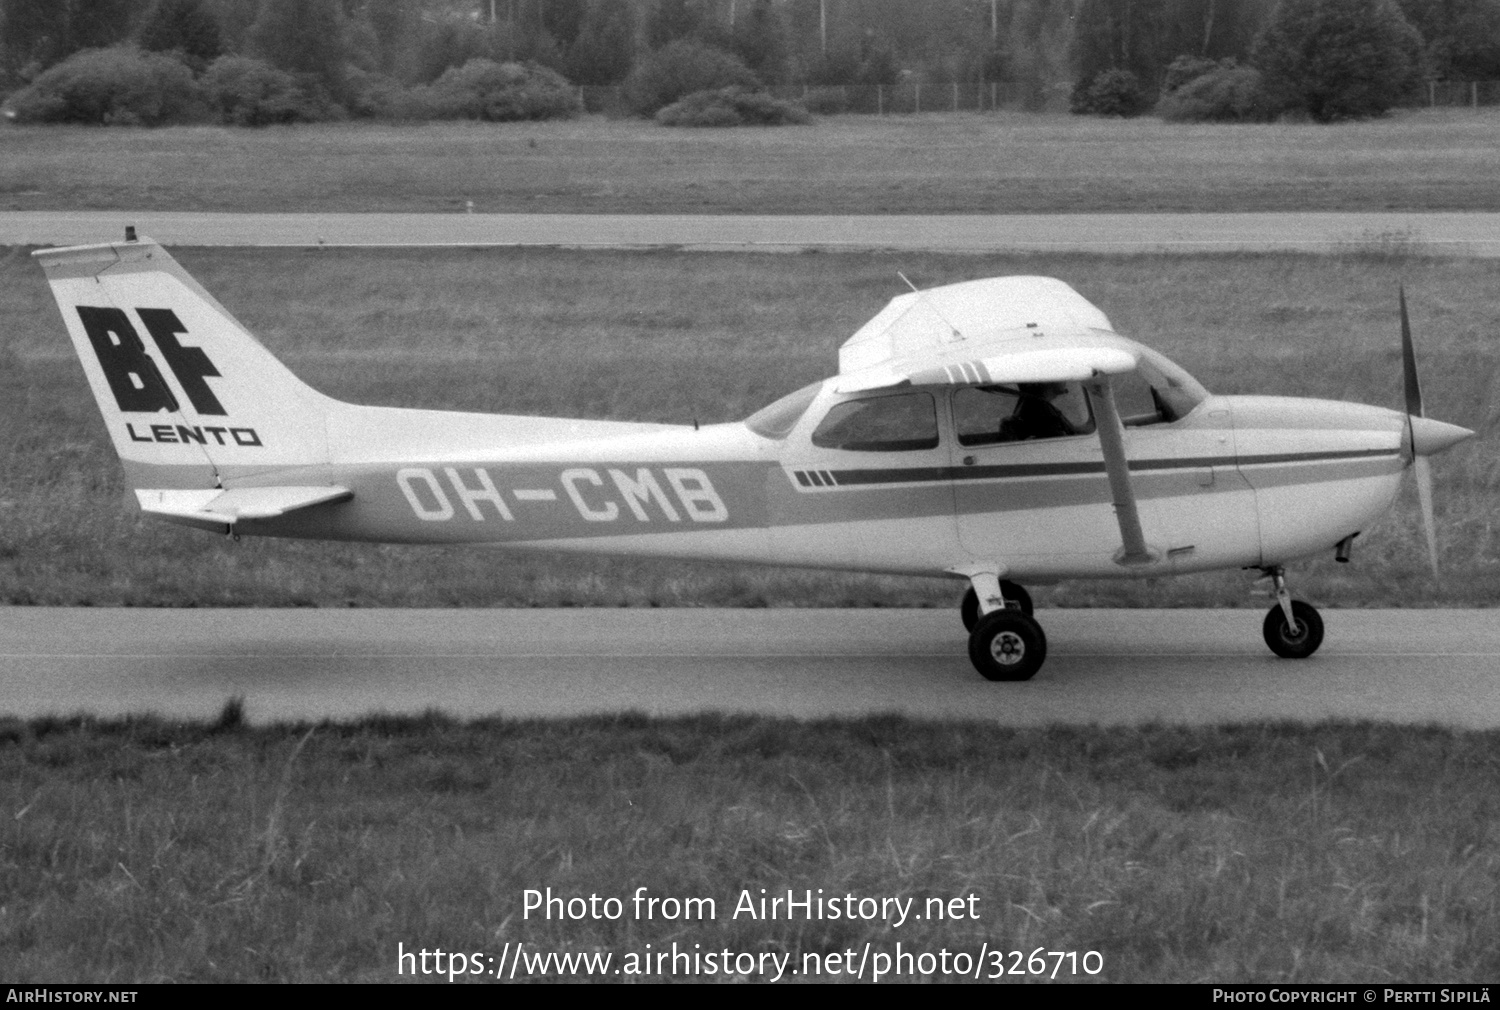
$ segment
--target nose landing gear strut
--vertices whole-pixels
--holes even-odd
[[[1316,608],[1305,602],[1292,599],[1287,588],[1284,569],[1279,565],[1264,570],[1273,581],[1277,603],[1267,614],[1263,624],[1263,636],[1268,647],[1279,657],[1291,659],[1307,658],[1317,651],[1323,641],[1324,627],[1322,619]]]

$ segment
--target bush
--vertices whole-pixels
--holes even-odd
[[[1251,61],[1263,72],[1266,89],[1277,111],[1302,111],[1318,122],[1381,116],[1414,90],[1421,80],[1423,41],[1392,0],[1281,0],[1255,42]]]
[[[1146,98],[1136,76],[1128,70],[1111,69],[1099,72],[1091,79],[1078,82],[1073,91],[1070,103],[1070,111],[1075,114],[1082,114],[1123,117],[1134,117],[1142,114],[1147,106]]]
[[[1236,65],[1231,58],[1219,64],[1210,64],[1210,69],[1169,89],[1158,102],[1155,112],[1163,119],[1174,122],[1228,121],[1233,122],[1265,122],[1274,116],[1274,106],[1264,90],[1261,73],[1252,67]]]
[[[695,92],[714,91],[730,87],[757,89],[761,86],[759,80],[737,56],[691,39],[671,42],[647,56],[632,72],[625,85],[627,101],[638,114],[651,115],[682,98]]]
[[[70,122],[109,125],[157,125],[201,119],[206,115],[202,93],[187,66],[172,55],[142,52],[130,45],[79,52],[48,70],[10,99],[9,105],[19,122]]]
[[[371,72],[352,65],[346,68],[344,105],[349,115],[362,118],[412,118],[405,114],[405,99],[408,93],[406,88],[398,81],[376,72]]]
[[[736,87],[696,92],[658,111],[654,119],[663,126],[714,127],[749,125],[771,126],[778,125],[803,125],[813,121],[808,111],[798,103],[779,100],[764,92],[755,92]]]
[[[1173,92],[1192,81],[1219,68],[1220,63],[1210,58],[1184,54],[1176,57],[1166,68],[1162,85],[1163,95]]]
[[[430,87],[424,86],[405,88],[393,82],[394,86],[381,88],[364,94],[355,100],[361,105],[354,114],[392,120],[411,120],[418,121],[445,118],[461,118],[450,106],[442,106],[434,96]]]
[[[409,110],[414,112],[425,101],[434,116],[441,118],[469,118],[495,122],[568,118],[582,111],[578,92],[559,73],[535,64],[499,63],[483,58],[476,58],[446,72],[427,89],[417,89]]]
[[[812,88],[803,99],[801,103],[808,112],[825,115],[841,114],[848,111],[849,105],[847,90],[839,86]]]
[[[281,123],[317,121],[329,117],[326,109],[303,89],[292,75],[262,61],[242,56],[223,56],[210,65],[203,78],[204,89],[223,122],[234,125],[257,127]]]

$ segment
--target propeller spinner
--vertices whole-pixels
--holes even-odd
[[[1400,310],[1404,388],[1409,442],[1430,563],[1435,579],[1439,573],[1431,474],[1428,457],[1445,450],[1475,434],[1472,430],[1425,417],[1406,300],[1403,285],[1398,290]]]

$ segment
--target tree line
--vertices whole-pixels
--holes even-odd
[[[319,79],[335,96],[347,94],[349,76],[374,77],[405,87],[430,84],[475,58],[538,64],[579,85],[618,84],[668,43],[688,40],[736,55],[762,83],[861,84],[1006,82],[1039,102],[1060,89],[1095,83],[1103,74],[1129,73],[1145,102],[1169,91],[1173,62],[1186,57],[1219,65],[1252,63],[1270,27],[1303,9],[1342,6],[1361,19],[1399,17],[1415,33],[1413,73],[1429,79],[1500,80],[1500,0],[0,0],[0,89],[13,90],[78,51],[133,42],[147,51],[177,52],[199,67],[225,54],[252,56],[294,75]]]

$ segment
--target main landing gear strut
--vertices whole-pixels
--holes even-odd
[[[991,681],[1022,681],[1030,679],[1040,668],[1045,660],[1047,644],[1044,632],[1032,616],[1032,601],[1023,587],[1008,581],[1000,581],[993,574],[971,576],[972,585],[961,604],[961,614],[966,628],[970,631],[969,650],[971,661],[982,676]],[[981,613],[980,596],[982,592],[989,605],[988,612]]]
[[[999,584],[1007,609],[1018,609],[1028,616],[1033,615],[1033,603],[1027,591],[1021,585],[1003,579]],[[965,630],[972,632],[980,617],[979,599],[972,585],[966,592],[961,603],[960,612]]]

